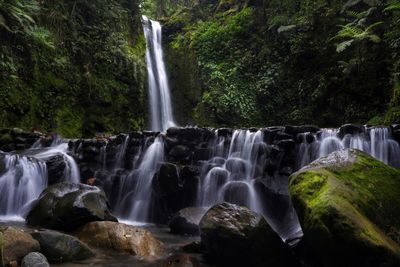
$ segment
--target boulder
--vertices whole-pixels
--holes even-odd
[[[189,255],[183,254],[176,254],[171,256],[170,256],[164,260],[163,261],[161,267],[199,267],[200,265],[199,261],[194,257]]]
[[[189,159],[191,155],[191,151],[189,148],[189,147],[182,145],[176,145],[170,150],[168,155],[170,160],[176,162],[187,162]]]
[[[47,168],[48,176],[48,184],[51,185],[59,183],[65,180],[65,173],[67,166],[67,165],[66,161],[62,155],[55,155],[45,160]]]
[[[107,200],[104,192],[97,187],[81,184],[64,182],[49,187],[42,193],[28,214],[26,220],[29,225],[40,226],[51,229],[67,230],[72,230],[92,221],[117,221],[117,219],[111,214]]]
[[[223,203],[212,207],[203,217],[200,222],[201,240],[201,246],[202,252],[206,260],[217,263],[222,266],[294,266],[291,253],[279,237],[270,227],[266,221],[261,215],[251,211],[247,208],[227,203]]]
[[[350,149],[337,151],[325,157],[319,159],[290,176],[290,191],[293,203],[299,217],[304,233],[304,238],[301,243],[304,247],[302,257],[312,265],[321,266],[400,266],[400,248],[399,244],[400,220],[400,171],[389,166],[357,150]]]
[[[286,126],[284,132],[288,134],[295,135],[299,134],[300,133],[315,133],[319,131],[320,129],[319,127],[311,125],[305,125],[301,126]]]
[[[95,255],[89,247],[76,238],[72,236],[53,231],[41,231],[35,232],[30,235],[34,238],[40,243],[41,251],[48,259],[52,263],[59,263],[87,259],[92,257]]]
[[[21,229],[13,227],[7,227],[3,233],[3,261],[5,265],[11,262],[21,262],[24,256],[31,252],[35,252],[40,251],[40,246],[38,242],[32,238],[30,234]],[[0,239],[0,248],[1,246],[1,237]]]
[[[92,246],[105,249],[110,249],[121,252],[125,252],[146,259],[151,259],[158,258],[163,255],[164,251],[163,244],[154,237],[148,230],[115,222],[91,222],[82,227],[76,232],[76,236],[81,240]]]
[[[50,267],[46,257],[42,254],[37,252],[31,252],[23,258],[21,265],[21,267]]]
[[[3,251],[4,241],[3,232],[1,230],[3,229],[0,229],[0,267],[3,267],[4,266],[3,257]]]
[[[356,134],[363,133],[365,129],[364,128],[364,127],[360,125],[350,124],[346,124],[342,126],[341,126],[339,130],[339,135],[342,139],[346,134],[350,134],[352,135]]]
[[[165,196],[172,195],[176,193],[180,190],[181,187],[178,174],[177,166],[173,164],[169,163],[164,163],[160,168],[160,170],[156,173],[154,178],[153,181],[153,189],[157,196]]]
[[[199,235],[200,233],[199,224],[201,219],[207,211],[207,208],[199,207],[189,207],[181,210],[176,213],[172,218],[169,223],[170,228],[172,233],[177,234]]]

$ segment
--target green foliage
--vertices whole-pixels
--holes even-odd
[[[374,43],[378,43],[381,42],[381,38],[377,35],[372,32],[372,30],[384,22],[377,22],[372,24],[367,27],[362,28],[354,23],[350,23],[345,25],[338,25],[342,29],[338,31],[336,36],[330,40],[341,39],[348,39],[338,44],[336,50],[338,53],[342,52],[356,42],[360,42],[366,40],[370,41]]]
[[[0,92],[1,126],[35,128],[45,131],[57,131],[68,137],[91,136],[96,132],[120,132],[143,126],[145,118],[144,83],[144,59],[145,45],[141,30],[138,1],[106,0],[58,1],[24,1],[9,0],[0,2]]]

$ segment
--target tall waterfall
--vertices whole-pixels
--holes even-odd
[[[162,35],[161,26],[159,22],[148,19],[146,16],[143,16],[143,26],[147,45],[146,56],[148,79],[148,84],[150,104],[151,122],[151,130],[156,131],[164,131],[168,128],[175,125],[171,103],[169,84],[163,57],[162,42]]]

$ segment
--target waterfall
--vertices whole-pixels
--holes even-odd
[[[145,16],[143,16],[143,27],[145,35],[147,47],[146,52],[146,58],[148,78],[148,85],[150,105],[151,121],[151,130],[156,131],[164,131],[168,128],[175,125],[172,109],[169,85],[163,56],[162,43],[162,32],[160,23],[149,19]]]
[[[36,142],[31,149],[24,151],[22,155],[10,153],[0,153],[0,216],[4,218],[19,219],[24,215],[25,208],[28,204],[37,199],[43,190],[47,187],[48,181],[48,174],[46,161],[55,156],[61,156],[65,164],[64,175],[63,180],[78,183],[80,182],[80,174],[79,169],[73,157],[68,154],[68,144],[60,140],[52,142],[51,147],[43,148],[41,144]]]
[[[224,201],[240,205],[246,206],[252,210],[262,214],[266,217],[271,226],[284,240],[294,238],[302,233],[301,228],[296,214],[292,206],[288,190],[288,182],[287,177],[269,177],[265,176],[264,171],[269,147],[264,141],[263,132],[259,130],[254,132],[247,130],[235,130],[231,137],[218,136],[218,132],[215,133],[214,139],[210,141],[210,146],[213,150],[211,159],[202,163],[201,172],[201,182],[198,188],[197,197],[197,206],[210,207],[216,204]],[[268,201],[274,200],[274,203],[266,203],[260,188],[269,192]]]
[[[364,128],[364,131],[360,133],[346,134],[342,137],[340,135],[340,131],[337,129],[324,129],[315,134],[307,133],[300,134],[301,143],[299,149],[297,161],[298,161],[297,167],[300,168],[321,157],[343,148],[350,148],[357,149],[369,154],[379,160],[396,168],[400,168],[400,146],[396,141],[392,139],[390,129],[386,127],[374,127],[370,128]]]
[[[12,154],[0,153],[0,160],[1,167],[0,178],[0,216],[15,217],[19,217],[23,215],[25,207],[31,202],[37,198],[47,185],[47,173],[46,164],[43,162],[29,157]]]
[[[148,213],[150,208],[152,185],[153,178],[159,168],[160,163],[164,160],[164,142],[162,137],[157,137],[149,147],[145,151],[137,167],[134,164],[134,168],[129,175],[122,177],[119,187],[118,198],[116,202],[116,210],[119,216],[124,220],[132,222],[148,222]]]

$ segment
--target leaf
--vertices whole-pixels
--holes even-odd
[[[353,38],[352,40],[348,40],[338,44],[336,50],[339,53],[343,52],[344,50],[350,46],[351,46],[354,41]]]

